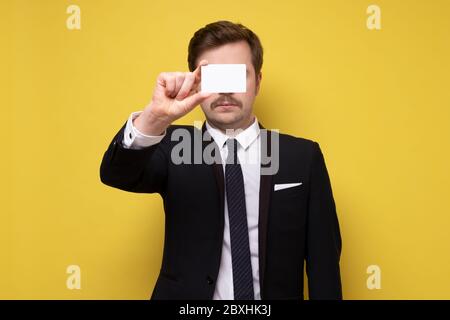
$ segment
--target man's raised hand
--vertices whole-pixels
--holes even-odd
[[[202,60],[193,72],[163,72],[158,76],[157,81],[151,102],[144,110],[134,121],[134,125],[141,133],[149,135],[161,135],[171,123],[185,115],[210,96],[210,93],[205,93],[200,91],[201,71],[201,66],[207,64],[207,60]]]

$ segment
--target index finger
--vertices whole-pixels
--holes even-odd
[[[201,78],[201,68],[202,66],[206,66],[208,63],[208,61],[206,60],[201,60],[199,64],[195,70],[194,69],[193,73],[195,76],[195,83],[196,83],[200,82]]]

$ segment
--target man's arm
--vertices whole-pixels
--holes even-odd
[[[202,60],[193,72],[162,73],[158,76],[151,103],[139,114],[135,116],[131,115],[129,120],[116,135],[105,153],[100,168],[100,177],[102,182],[110,186],[127,191],[143,193],[162,193],[165,187],[169,157],[168,143],[167,136],[163,138],[167,129],[172,122],[180,118],[192,110],[196,106],[209,97],[211,93],[199,92],[198,88],[201,80],[201,66],[207,64],[207,60]]]
[[[137,129],[134,124],[134,120],[139,117],[142,111],[134,112],[130,115],[125,127],[124,134],[124,138],[122,143],[125,148],[136,149],[142,149],[154,145],[158,144],[163,139],[166,134],[166,130],[160,135],[148,135],[144,134]]]
[[[307,221],[307,230],[306,267],[308,279],[309,299],[342,299],[342,293],[339,263],[341,251],[341,239],[339,225],[329,177],[322,152],[318,144],[314,142],[314,147],[311,167],[309,205]]]
[[[146,193],[162,192],[165,186],[167,171],[166,141],[160,142],[163,136],[156,137],[146,145],[139,145],[142,139],[136,141],[135,137],[130,142],[130,133],[134,134],[130,129],[130,119],[114,137],[104,155],[100,168],[100,178],[103,183],[112,187],[131,192]],[[124,138],[128,134],[128,140]]]

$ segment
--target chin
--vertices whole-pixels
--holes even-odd
[[[226,123],[232,123],[237,121],[241,118],[237,115],[233,114],[222,114],[216,117],[219,122]]]
[[[211,122],[213,122],[221,125],[225,125],[225,126],[234,124],[240,121],[242,117],[239,114],[227,112],[229,113],[223,113],[217,114],[217,113],[212,115],[212,117],[210,117]]]

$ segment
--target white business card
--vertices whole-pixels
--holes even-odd
[[[201,67],[201,91],[213,93],[241,93],[246,92],[246,64],[210,64]]]

